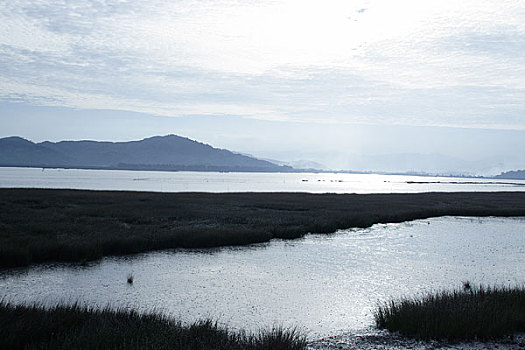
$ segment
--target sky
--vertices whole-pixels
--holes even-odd
[[[156,135],[177,134],[256,157],[289,161],[310,160],[334,169],[449,172],[486,174],[525,167],[525,1],[513,1],[415,1],[396,0],[356,1],[238,1],[38,0],[0,1],[0,137],[18,135],[35,141],[71,139],[130,140]]]

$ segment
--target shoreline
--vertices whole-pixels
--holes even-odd
[[[197,350],[210,349],[223,350],[230,349],[257,350],[276,349],[303,350],[306,346],[306,337],[295,329],[288,329],[281,327],[273,327],[250,333],[243,331],[234,331],[218,326],[216,322],[210,319],[201,319],[189,324],[185,324],[159,312],[149,312],[143,313],[122,308],[94,308],[77,304],[67,305],[58,304],[47,308],[37,304],[29,305],[11,305],[0,300],[0,347],[7,349],[193,349]]]
[[[60,166],[44,165],[40,166],[34,165],[20,165],[0,164],[0,168],[40,169],[63,170],[106,170],[148,172],[200,172],[209,173],[207,172],[233,173],[237,172],[242,173],[278,173],[287,174],[291,173],[298,174],[307,174],[311,173],[320,174],[346,174],[369,175],[382,175],[426,177],[458,178],[463,179],[500,180],[510,180],[525,181],[525,178],[515,177],[500,177],[503,174],[493,175],[453,174],[448,174],[417,172],[396,172],[365,170],[361,171],[355,170],[313,169],[297,169],[293,168],[288,170],[279,169],[281,170],[241,170],[237,168],[223,168],[226,170],[221,170],[217,168],[188,167],[182,166],[177,169],[167,169],[162,167],[142,168],[138,166],[120,167],[72,166]],[[517,171],[506,171],[511,173]]]
[[[308,340],[306,336],[295,328],[285,328],[276,326],[262,329],[258,332],[234,331],[217,325],[216,321],[204,319],[185,324],[161,313],[155,312],[140,312],[120,308],[93,308],[77,304],[67,305],[60,304],[52,306],[13,304],[0,302],[0,321],[5,322],[6,327],[0,329],[0,344],[13,349],[45,347],[52,348],[79,347],[87,349],[112,348],[125,347],[135,349],[153,348],[158,349],[181,347],[187,349],[255,349],[362,350],[373,350],[377,349],[394,350],[410,349],[419,350],[431,349],[442,350],[479,350],[500,349],[504,350],[519,349],[525,347],[525,333],[518,333],[498,339],[457,341],[439,340],[425,340],[408,337],[371,327],[362,330],[324,338]]]
[[[519,333],[500,339],[484,340],[456,341],[457,342],[442,340],[423,340],[406,337],[384,330],[379,330],[371,328],[357,332],[319,339],[308,342],[307,347],[308,350],[375,350],[379,349],[386,350],[403,350],[407,349],[418,350],[490,350],[494,349],[507,350],[523,349],[525,346],[525,333]]]
[[[0,268],[27,266],[34,263],[51,262],[84,262],[112,255],[120,255],[175,248],[202,248],[244,245],[269,241],[274,238],[292,239],[301,237],[308,233],[332,233],[339,229],[368,227],[378,223],[392,223],[443,216],[484,216],[507,217],[525,216],[525,192],[441,192],[385,194],[320,194],[298,193],[174,193],[40,189],[0,189]]]

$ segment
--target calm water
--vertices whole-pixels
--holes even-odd
[[[330,235],[309,235],[302,239],[290,241],[276,240],[246,247],[209,250],[179,250],[148,253],[131,257],[107,258],[86,267],[58,264],[0,272],[0,297],[15,302],[32,302],[81,301],[91,305],[103,306],[108,304],[146,310],[160,310],[187,321],[210,316],[231,327],[254,330],[275,324],[300,326],[313,339],[366,328],[373,324],[371,312],[378,301],[384,301],[390,298],[461,286],[462,281],[468,280],[472,283],[518,285],[525,283],[525,218],[477,218],[445,217],[397,224],[376,225],[368,229],[346,230]],[[126,283],[128,273],[134,274],[135,283],[131,286]]]
[[[302,174],[292,173],[229,173],[207,172],[167,172],[100,170],[52,169],[20,168],[0,168],[0,187],[70,188],[75,189],[152,191],[169,192],[278,192],[347,193],[370,193],[452,191],[525,191],[525,180],[504,180],[428,177],[368,174],[340,174],[330,173],[322,174],[306,173]]]

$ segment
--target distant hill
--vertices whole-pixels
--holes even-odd
[[[186,138],[174,135],[151,137],[140,141],[122,142],[72,141],[34,143],[20,137],[10,137],[0,139],[0,166],[46,167],[111,169],[146,170],[160,170],[175,171],[179,170],[198,171],[237,171],[286,172],[293,171],[292,167],[282,166],[266,161],[220,149]]]
[[[504,172],[499,175],[495,176],[495,178],[508,179],[518,179],[525,180],[525,170],[515,170],[517,171],[512,171]]]

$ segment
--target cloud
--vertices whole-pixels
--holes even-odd
[[[67,2],[18,0],[0,5],[0,99],[22,101],[26,103],[96,109],[119,109],[171,116],[198,114],[230,114],[262,119],[347,123],[429,125],[516,129],[525,129],[525,3],[518,1],[373,1],[335,1],[328,4],[299,1],[179,1],[175,2],[126,0],[72,1]],[[347,20],[357,12],[360,16],[358,22]]]

